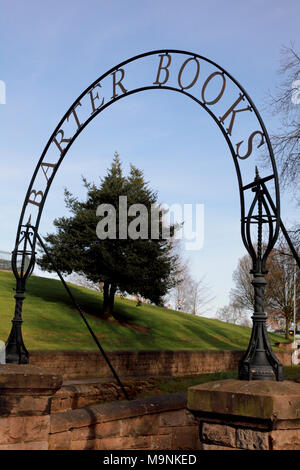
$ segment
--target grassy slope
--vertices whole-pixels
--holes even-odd
[[[195,316],[144,304],[136,308],[136,302],[124,299],[116,298],[115,309],[126,324],[136,325],[137,329],[97,318],[97,313],[101,307],[102,300],[100,294],[77,286],[72,285],[72,290],[76,299],[85,312],[90,323],[105,350],[156,349],[167,349],[171,350],[182,349],[246,349],[249,341],[250,333],[250,328],[231,325],[220,321]],[[64,350],[79,349],[96,349],[93,341],[81,318],[70,302],[69,298],[60,281],[32,276],[28,282],[23,311],[23,335],[25,344],[28,349]],[[11,328],[11,321],[14,309],[14,292],[15,282],[12,273],[0,272],[0,339],[5,341]],[[282,336],[271,334],[270,339],[273,346],[276,341],[284,340]]]

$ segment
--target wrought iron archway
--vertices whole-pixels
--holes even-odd
[[[49,139],[40,158],[30,182],[23,206],[17,231],[15,247],[12,256],[12,267],[16,280],[16,304],[12,328],[6,347],[6,362],[11,363],[28,363],[29,357],[21,334],[22,314],[22,307],[27,278],[32,274],[35,263],[35,252],[37,240],[46,249],[38,232],[41,217],[48,192],[61,163],[73,143],[86,126],[99,114],[112,104],[128,96],[147,90],[164,90],[175,91],[192,99],[208,112],[218,126],[224,137],[230,150],[236,170],[240,197],[241,219],[241,234],[243,242],[253,261],[253,282],[255,302],[252,334],[248,348],[239,365],[239,378],[248,380],[283,379],[282,366],[271,349],[266,329],[266,315],[264,311],[264,300],[266,261],[277,240],[281,227],[300,268],[300,261],[280,218],[280,198],[277,169],[270,140],[263,121],[252,100],[240,84],[223,68],[209,59],[194,53],[180,50],[165,49],[153,51],[138,55],[125,61],[110,69],[91,84],[74,102],[62,118]],[[250,157],[264,144],[271,163],[271,173],[261,178],[256,167],[254,180],[245,183],[241,168],[241,162],[249,161]],[[130,75],[134,85],[130,86],[130,76],[126,68],[149,59],[154,61],[153,75],[148,75],[152,80],[147,84],[139,84],[139,79],[144,80],[145,69],[141,69],[140,73]],[[251,121],[250,130],[247,136],[236,133],[237,122],[246,116],[247,123]],[[110,363],[77,303],[69,291],[75,305],[78,309],[100,350],[106,359],[117,379],[117,375]],[[263,227],[267,227],[267,238],[263,244],[262,233]],[[207,66],[208,72],[203,74],[199,69]],[[240,153],[242,147],[247,147],[245,154]],[[254,223],[257,227],[257,233],[253,235]],[[108,89],[113,95],[107,100]],[[31,260],[25,265],[26,256]],[[58,272],[67,290],[69,289]]]

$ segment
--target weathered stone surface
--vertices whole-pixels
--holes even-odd
[[[208,442],[222,445],[232,447],[236,447],[236,429],[230,426],[217,424],[206,423],[204,422],[201,427],[201,440],[204,442]]]
[[[290,430],[284,429],[286,430],[278,430],[270,432],[271,444],[271,450],[300,450],[300,429],[294,429]]]
[[[231,451],[242,450],[236,448],[228,447],[220,445],[211,444],[203,443],[201,446],[201,450],[210,450],[222,451],[224,450]]]
[[[54,393],[58,390],[62,383],[62,377],[49,371],[48,369],[36,367],[31,365],[5,364],[0,364],[0,417],[17,416],[29,416],[50,414],[51,398]]]
[[[51,405],[51,397],[45,396],[41,396],[33,394],[31,396],[28,391],[28,394],[22,396],[19,394],[14,396],[13,394],[3,395],[0,394],[0,417],[13,416],[25,416],[44,415],[50,413]]]
[[[120,450],[143,449],[147,449],[151,448],[151,436],[140,436],[135,438],[131,437],[116,437],[106,438],[102,439],[97,442],[97,450]]]
[[[186,408],[184,411],[184,415],[183,424],[186,425],[196,425],[198,422],[194,415],[189,411]]]
[[[72,441],[83,440],[100,439],[110,437],[117,437],[121,435],[121,430],[122,422],[119,420],[115,421],[97,424],[94,425],[77,428],[71,430],[71,437]]]
[[[47,441],[50,429],[50,416],[49,415],[45,416],[32,416],[24,418],[24,435],[23,440],[24,442],[43,441]]]
[[[162,397],[153,397],[126,402],[118,402],[94,406],[51,415],[49,447],[55,449],[87,449],[110,450],[117,449],[121,450],[130,449],[181,449],[192,450],[199,449],[200,445],[198,423],[185,408],[186,394],[169,394]]]
[[[159,422],[161,417],[159,414],[151,415],[140,416],[139,417],[127,419],[122,421],[121,436],[131,436],[133,437],[141,435],[145,436],[157,434],[159,430]]]
[[[110,359],[121,377],[171,376],[180,376],[223,371],[237,369],[238,361],[243,357],[244,351],[202,351],[115,351],[107,353]],[[40,366],[51,369],[57,373],[63,375],[64,380],[82,377],[98,377],[113,378],[110,370],[101,354],[97,351],[30,351],[30,361],[32,365]],[[284,365],[291,365],[291,351],[276,351],[276,355]]]
[[[147,439],[145,449],[147,450],[151,449],[152,450],[170,450],[175,448],[173,447],[172,446],[172,436],[170,435],[155,435],[157,436],[152,436]]]
[[[244,429],[237,429],[236,442],[236,447],[238,448],[250,450],[269,450],[270,446],[269,445],[269,432],[261,432],[256,430]]]
[[[99,441],[97,440],[92,439],[88,440],[84,439],[85,440],[81,440],[71,441],[70,446],[70,450],[98,450],[99,445]]]
[[[50,430],[51,434],[67,431],[73,428],[80,428],[92,425],[102,421],[101,418],[101,412],[95,405],[94,407],[79,409],[51,415],[50,426]]]
[[[52,395],[54,391],[60,388],[62,384],[62,379],[61,375],[55,373],[43,367],[38,367],[28,364],[0,364],[0,393],[11,393],[15,394],[20,393],[23,395],[25,391],[33,392],[37,392],[40,394]]]
[[[273,381],[254,381],[224,380],[199,385],[188,388],[188,409],[195,412],[216,413],[245,417],[258,418],[272,421],[290,419],[296,419],[300,417],[300,384],[290,381],[279,382]]]
[[[48,450],[48,441],[44,441],[46,442],[40,442],[20,443],[14,444],[0,445],[0,450],[14,450],[12,451],[21,450]]]
[[[171,449],[182,450],[196,450],[200,449],[201,443],[200,444],[199,432],[198,427],[194,425],[195,426],[189,426],[174,428],[172,428],[172,444]]]
[[[21,442],[24,432],[24,417],[8,417],[6,418],[0,418],[0,445],[5,445],[10,444],[17,443]]]
[[[172,394],[159,397],[152,397],[130,401],[116,402],[99,405],[95,405],[88,407],[51,415],[51,433],[60,432],[79,427],[116,420],[131,418],[176,410],[181,410],[182,414],[186,403],[186,393],[179,393],[177,394]]]
[[[172,411],[161,414],[160,419],[160,425],[163,426],[182,426],[185,424],[186,420],[185,410],[183,409],[182,408],[181,412]]]
[[[65,431],[67,432],[63,432],[49,435],[49,441],[48,439],[49,445],[49,450],[69,450],[71,446],[71,432],[69,431]]]
[[[105,402],[112,402],[118,400],[124,400],[124,395],[119,385],[112,381],[110,382],[104,382],[100,379],[92,381],[94,382],[82,383],[76,383],[70,384],[67,380],[65,383],[55,394],[52,399],[51,409],[51,413],[67,411],[74,409],[81,408]],[[143,379],[136,378],[134,379],[127,379],[123,380],[123,384],[129,397],[133,400],[141,390],[147,390],[149,391],[153,389],[158,379],[151,378]]]

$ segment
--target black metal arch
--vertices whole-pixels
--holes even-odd
[[[282,379],[282,366],[272,352],[268,340],[265,326],[266,316],[264,312],[264,280],[266,260],[278,237],[279,230],[282,223],[280,217],[280,198],[277,169],[270,140],[262,119],[253,102],[242,86],[223,68],[211,60],[192,52],[170,49],[162,49],[141,54],[122,62],[102,75],[83,91],[70,107],[60,121],[50,137],[44,149],[31,179],[24,202],[18,226],[15,247],[12,256],[12,268],[17,281],[16,296],[16,307],[12,330],[8,339],[6,349],[6,362],[28,363],[28,353],[23,342],[21,331],[21,314],[26,282],[33,270],[35,263],[35,248],[37,239],[41,241],[38,232],[40,221],[44,206],[50,187],[62,161],[75,140],[89,123],[106,108],[123,98],[147,90],[164,90],[175,91],[189,97],[206,110],[216,123],[221,131],[231,152],[236,171],[239,188],[241,211],[241,234],[243,242],[253,261],[254,287],[256,298],[261,299],[256,304],[253,319],[254,325],[251,343],[251,353],[247,352],[240,366],[240,379]],[[150,56],[157,56],[161,58],[160,65],[162,70],[167,68],[162,66],[163,57],[169,58],[173,54],[187,56],[189,60],[202,61],[215,67],[219,75],[228,80],[237,87],[241,101],[246,101],[249,111],[254,112],[259,128],[256,132],[262,135],[262,142],[266,143],[272,169],[272,174],[265,178],[259,178],[258,171],[253,182],[244,186],[239,164],[240,158],[234,148],[228,132],[221,121],[209,106],[209,102],[205,102],[186,90],[191,87],[175,87],[165,83],[153,83],[149,85],[135,88],[128,91],[116,81],[116,73],[121,72],[124,78],[124,67],[128,64],[135,62]],[[94,109],[90,116],[81,125],[75,112],[76,108],[81,105],[81,100],[89,94],[92,102],[93,92],[96,87],[101,87],[101,82],[110,75],[114,76],[114,84],[124,91],[121,95],[116,94],[106,103]],[[76,118],[78,128],[70,138],[66,139],[63,130],[63,126],[69,119],[72,113]],[[60,156],[55,164],[46,162],[45,158],[50,147],[55,142],[61,152]],[[255,192],[254,200],[247,215],[245,213],[245,194],[249,189]],[[47,182],[44,191],[34,187],[37,176],[42,169]],[[261,230],[264,222],[268,222],[269,236],[267,246],[262,247]],[[258,240],[253,243],[250,227],[253,222],[258,223]],[[275,203],[272,199],[265,184],[268,180],[274,183]],[[27,213],[28,207],[38,207],[35,219]],[[21,258],[21,270],[17,269],[17,261]],[[256,205],[258,209],[258,215],[253,215]],[[53,169],[51,175],[47,177],[49,168]],[[61,140],[58,144],[56,137],[61,135]],[[63,142],[68,144],[63,148],[59,145]],[[30,261],[26,266],[25,261],[29,256]],[[264,207],[265,214],[261,214]]]

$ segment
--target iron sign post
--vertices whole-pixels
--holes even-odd
[[[242,222],[245,233],[246,247],[251,256],[252,260],[253,268],[251,272],[253,276],[252,284],[254,288],[254,302],[253,327],[249,345],[247,350],[239,365],[239,378],[242,380],[272,380],[283,381],[283,369],[282,365],[273,352],[268,337],[266,326],[267,316],[265,312],[265,289],[267,282],[264,277],[267,274],[266,265],[267,258],[272,248],[273,230],[273,218],[264,197],[264,192],[257,168],[256,169],[256,175],[253,184],[249,185],[247,189],[251,189],[255,195],[247,217]],[[262,233],[263,224],[268,224],[268,242],[263,244]],[[257,226],[257,237],[255,245],[252,241],[251,226],[253,225]],[[257,207],[257,213],[253,213]]]

